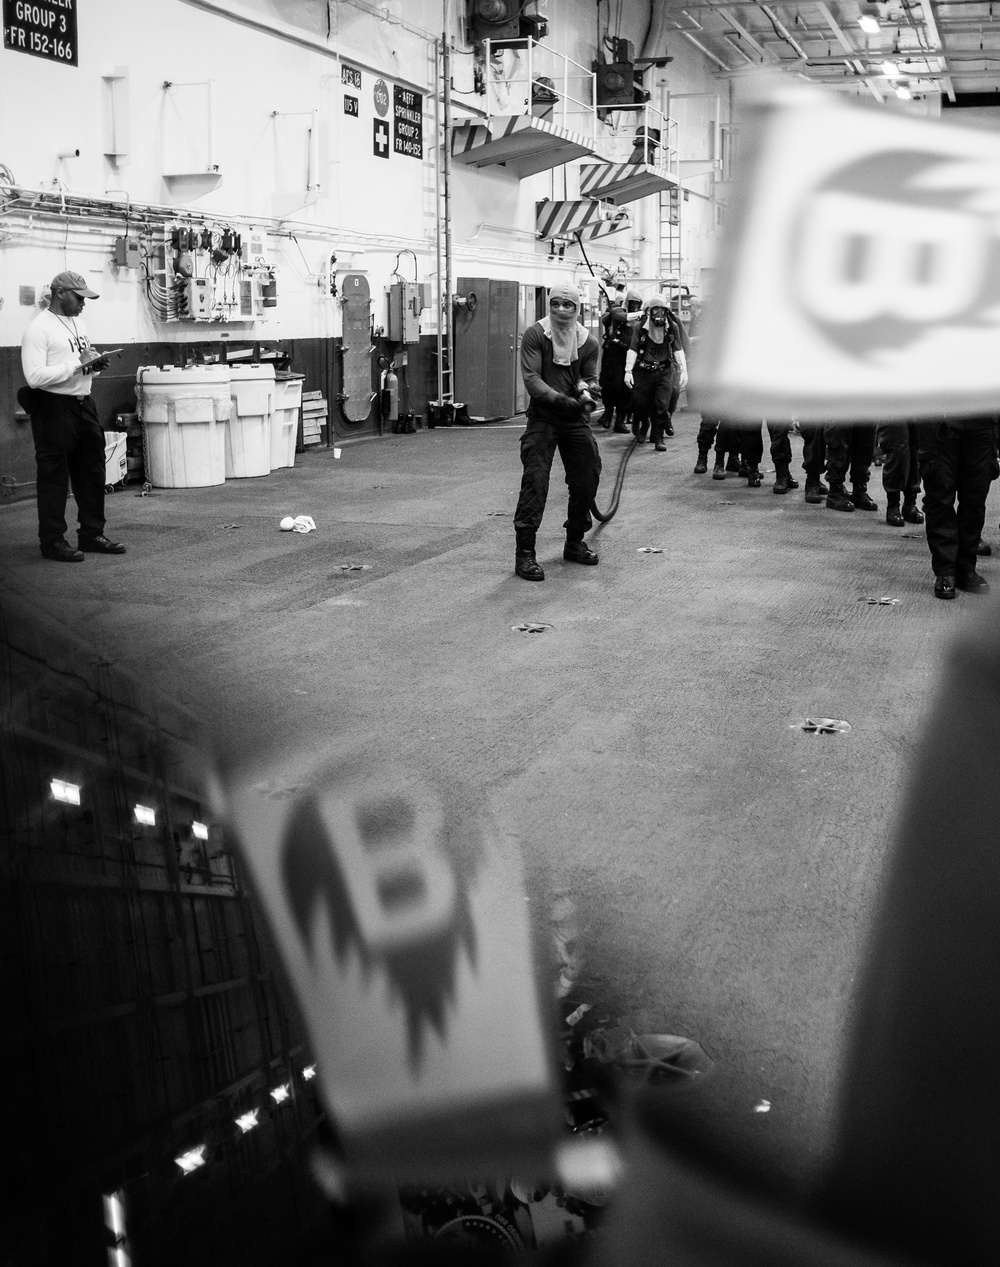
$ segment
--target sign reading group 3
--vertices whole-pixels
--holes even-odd
[[[3,38],[4,48],[74,66],[78,65],[77,26],[77,0],[3,0]]]

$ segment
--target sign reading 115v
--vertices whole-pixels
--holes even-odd
[[[3,0],[3,42],[5,48],[69,65],[78,66],[77,23],[77,0]]]

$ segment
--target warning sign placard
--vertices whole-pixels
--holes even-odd
[[[393,95],[393,152],[422,159],[423,98],[421,94],[394,84]]]

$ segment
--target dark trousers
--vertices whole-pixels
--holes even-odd
[[[925,526],[934,575],[969,576],[975,569],[977,548],[982,532],[990,483],[998,474],[996,450],[996,425],[992,416],[918,423],[918,464],[924,487]]]
[[[697,439],[697,447],[700,454],[707,455],[713,444],[720,422],[718,417],[710,415],[702,414]]]
[[[853,489],[864,490],[869,481],[875,443],[875,427],[874,423],[854,422],[826,423],[826,461],[831,487],[843,488],[849,475]]]
[[[669,367],[656,370],[634,369],[633,407],[633,421],[639,428],[644,429],[643,424],[650,423],[651,439],[656,442],[662,439],[666,425],[670,420],[670,403],[673,387],[673,374]]]
[[[697,438],[698,451],[707,455],[714,443],[717,464],[724,465],[728,454],[731,462],[741,462],[741,434],[737,425],[717,416],[703,414]],[[735,470],[736,466],[732,464],[731,469]]]
[[[906,502],[914,502],[920,490],[920,477],[918,463],[918,428],[915,422],[902,421],[877,425],[876,440],[884,455],[882,478],[883,487],[887,493],[903,494]]]
[[[791,447],[789,437],[792,423],[788,422],[766,422],[770,442],[770,456],[776,468],[788,468],[791,461]],[[763,456],[763,424],[742,428],[740,434],[742,456],[747,467],[752,470],[758,470]]]
[[[632,391],[625,385],[624,378],[627,349],[611,347],[603,350],[599,382],[605,410],[603,421],[605,426],[624,424],[631,410],[632,404]]]
[[[601,468],[599,449],[586,418],[567,419],[530,417],[519,443],[523,470],[520,494],[514,517],[514,526],[520,541],[533,547],[534,534],[540,525],[545,507],[554,452],[558,449],[565,471],[565,478],[569,491],[568,515],[564,525],[568,540],[580,540],[593,524],[590,509],[598,490]]]
[[[47,545],[63,539],[67,530],[66,505],[70,486],[76,501],[80,537],[95,537],[103,535],[105,524],[104,508],[105,490],[105,439],[92,398],[64,396],[36,389],[31,404],[31,425],[36,457],[36,487],[40,542]]]
[[[803,469],[807,476],[807,482],[819,482],[820,478],[826,470],[826,430],[824,424],[813,422],[799,422],[799,429],[803,439]]]

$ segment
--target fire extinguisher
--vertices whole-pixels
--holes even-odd
[[[379,358],[379,364],[384,366],[381,394],[381,412],[383,423],[390,422],[392,432],[396,433],[399,429],[399,387],[394,362]]]

